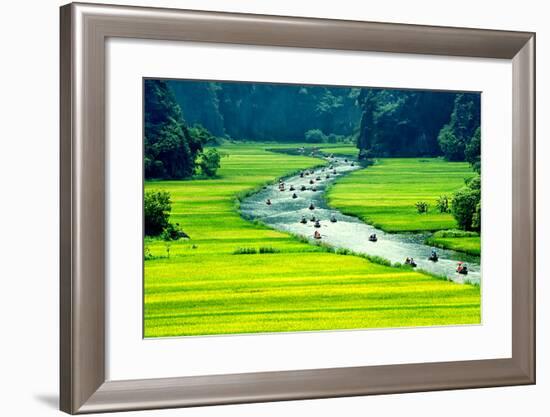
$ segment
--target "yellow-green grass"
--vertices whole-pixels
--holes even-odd
[[[402,232],[433,231],[456,228],[456,222],[451,213],[440,213],[436,207],[436,200],[444,194],[451,198],[453,193],[464,185],[464,180],[475,175],[467,162],[448,162],[438,158],[391,158],[389,159],[377,159],[375,164],[367,168],[354,172],[338,181],[327,193],[328,202],[332,206],[348,214],[354,215],[387,232]],[[429,203],[429,213],[418,214],[415,204],[420,201]]]
[[[272,145],[250,144],[242,145],[223,145],[220,150],[227,156],[222,159],[218,178],[206,180],[146,182],[146,189],[163,189],[170,192],[173,202],[171,221],[177,222],[191,238],[169,244],[169,258],[165,242],[149,238],[144,242],[154,258],[145,262],[145,285],[144,328],[146,337],[343,329],[480,323],[480,287],[452,283],[418,272],[375,264],[361,257],[331,253],[322,248],[301,241],[291,236],[242,219],[236,209],[235,196],[287,173],[319,164],[319,159],[268,152],[263,149]],[[275,248],[277,253],[233,255],[238,248]]]
[[[425,244],[447,249],[459,250],[470,254],[479,256],[481,252],[481,241],[479,234],[474,232],[469,232],[449,230],[441,231],[435,233],[426,240]]]

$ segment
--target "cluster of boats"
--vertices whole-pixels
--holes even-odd
[[[312,186],[308,189],[314,192],[318,190],[315,186],[316,182],[321,181],[323,174],[326,179],[330,178],[331,174],[336,175],[337,171],[332,163],[329,167],[323,168],[320,171],[306,170],[299,173],[300,178],[312,177],[307,182]],[[304,214],[298,222],[304,224],[313,223],[314,231],[313,238],[317,240],[323,239],[319,230],[322,226],[321,219],[313,215],[309,219]],[[307,186],[303,184],[298,187],[291,184],[287,189],[292,193],[290,198],[294,199],[298,198],[297,190],[302,191],[308,190]],[[458,262],[456,269],[457,274],[468,275],[468,268],[466,264],[462,262]],[[433,249],[427,259],[432,262],[439,262],[439,254]],[[417,264],[413,257],[407,257],[403,263],[416,268]],[[379,239],[375,232],[367,237],[370,242],[376,243]],[[278,187],[281,192],[286,191],[286,186],[284,181],[280,178]],[[328,220],[332,223],[339,221],[333,213]],[[312,211],[316,208],[312,201],[307,208]],[[355,166],[354,161],[349,162],[347,158],[343,162]],[[266,199],[266,204],[271,205],[272,203],[270,199]],[[328,158],[335,158],[331,154]]]

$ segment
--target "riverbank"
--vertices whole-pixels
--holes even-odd
[[[456,222],[451,213],[440,213],[436,207],[436,202],[439,197],[445,195],[450,198],[455,191],[463,186],[466,179],[475,175],[467,162],[448,162],[438,158],[391,158],[389,159],[377,159],[375,164],[367,169],[357,171],[338,181],[327,193],[327,199],[329,204],[347,214],[355,216],[376,227],[389,233],[404,232],[434,232],[456,228]],[[457,237],[448,235],[444,237],[434,235],[429,244],[439,247],[461,251],[479,256],[479,236]],[[428,213],[418,213],[415,204],[421,201],[428,203]]]
[[[479,234],[475,232],[468,232],[460,230],[445,230],[436,232],[431,236],[426,239],[425,244],[446,249],[458,250],[472,255],[479,256],[481,255],[481,239]]]
[[[301,156],[293,156],[264,151],[272,144],[228,144],[219,148],[223,155],[218,178],[207,180],[146,182],[145,189],[164,189],[171,193],[173,204],[171,220],[178,223],[192,239],[171,243],[168,254],[165,242],[148,238],[145,243],[153,259],[145,261],[145,337],[343,329],[480,323],[480,291],[478,287],[439,280],[419,272],[375,264],[361,257],[332,253],[292,236],[243,219],[236,210],[235,197],[289,173],[319,164],[319,159]]]

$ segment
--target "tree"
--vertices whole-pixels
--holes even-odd
[[[165,191],[146,191],[144,194],[144,216],[145,236],[159,236],[169,225],[169,218],[171,210],[171,205],[170,194]]]
[[[449,121],[456,93],[424,91],[412,91],[364,88],[360,92],[357,100],[359,106],[363,111],[359,131],[357,145],[360,151],[369,149],[374,156],[384,157],[391,156],[436,156],[441,155],[441,150],[437,140],[439,132],[444,125]]]
[[[479,231],[481,226],[480,222],[481,204],[481,180],[479,175],[469,180],[466,186],[460,189],[454,194],[452,204],[452,213],[461,229]]]
[[[304,138],[307,143],[322,143],[327,142],[328,139],[326,135],[319,129],[312,129],[305,132]]]
[[[469,162],[472,167],[476,172],[480,173],[481,169],[481,131],[479,126],[475,131],[473,136],[470,141],[466,146],[465,151],[465,158],[467,162]]]
[[[220,166],[220,160],[221,158],[219,152],[214,148],[210,148],[203,152],[200,156],[197,163],[203,175],[210,177],[212,177],[216,175],[217,170]]]
[[[451,114],[449,123],[442,128],[438,137],[439,143],[446,159],[452,161],[462,161],[467,160],[466,152],[469,152],[469,158],[473,161],[472,166],[476,163],[480,153],[480,114],[481,108],[480,95],[476,93],[461,93],[456,95],[453,110]],[[476,140],[475,136],[477,133],[479,142],[477,145],[471,142]]]
[[[144,117],[144,154],[145,178],[180,179],[190,177],[194,171],[194,162],[196,154],[202,150],[202,143],[191,136],[185,124],[179,107],[167,83],[162,80],[146,80],[144,84],[144,98],[145,102]]]
[[[438,137],[438,141],[442,151],[444,154],[446,159],[450,161],[460,161],[464,159],[465,144],[460,140],[455,135],[452,128],[448,124],[441,129]]]

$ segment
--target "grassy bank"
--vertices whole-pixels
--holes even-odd
[[[438,231],[428,238],[425,243],[432,246],[448,249],[458,250],[460,251],[479,256],[481,252],[481,243],[479,234],[475,232],[468,232],[460,230],[445,230],[443,231]]]
[[[435,206],[436,199],[442,195],[452,196],[453,192],[464,185],[464,179],[475,175],[467,163],[457,162],[449,162],[435,158],[427,159],[397,158],[395,159],[378,159],[374,165],[366,169],[354,172],[338,181],[329,191],[327,197],[330,204],[346,213],[354,215],[387,232],[432,231],[455,228],[456,223],[451,213],[439,213]],[[419,214],[414,204],[420,201],[425,201],[430,205],[428,213]]]
[[[170,192],[173,200],[172,221],[177,222],[192,239],[172,243],[168,246],[161,240],[147,239],[145,243],[152,259],[145,261],[145,337],[286,331],[416,326],[480,323],[480,288],[443,281],[418,272],[376,264],[360,257],[332,253],[291,236],[242,219],[236,210],[236,196],[287,173],[319,164],[319,159],[264,151],[273,144],[228,144],[219,149],[224,155],[218,178],[206,180],[146,182],[146,189],[163,189]]]

